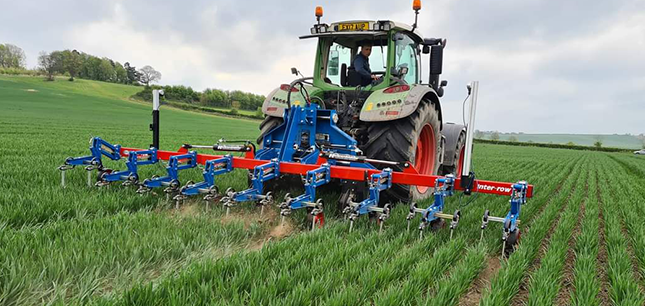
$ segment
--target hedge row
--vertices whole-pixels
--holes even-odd
[[[476,143],[499,144],[503,145],[522,146],[540,147],[549,148],[569,149],[576,150],[598,151],[607,152],[631,152],[634,150],[632,149],[621,148],[603,147],[584,146],[578,145],[554,144],[540,143],[518,142],[503,141],[497,140],[477,139],[473,139]]]

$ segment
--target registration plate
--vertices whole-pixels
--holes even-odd
[[[367,22],[358,22],[354,23],[342,23],[338,25],[338,31],[364,31],[369,29],[369,23]]]

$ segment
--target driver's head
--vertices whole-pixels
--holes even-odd
[[[372,42],[368,41],[363,41],[361,44],[361,51],[360,51],[363,56],[368,57],[371,55],[372,47]]]

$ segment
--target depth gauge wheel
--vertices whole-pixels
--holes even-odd
[[[429,175],[436,175],[440,165],[439,161],[441,142],[441,138],[439,114],[434,104],[428,99],[423,99],[415,112],[407,117],[392,121],[372,123],[368,129],[368,141],[363,147],[363,151],[368,158],[401,162],[402,161],[411,161],[419,173]],[[432,187],[401,185],[396,184],[383,193],[381,203],[394,202],[406,202],[425,199],[432,195]],[[400,166],[373,165],[380,168],[392,167],[396,171],[403,171]]]
[[[504,251],[504,255],[508,258],[517,248],[519,242],[521,238],[521,232],[519,228],[515,228],[517,229],[510,233],[507,239],[506,244]]]

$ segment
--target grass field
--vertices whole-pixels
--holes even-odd
[[[396,206],[381,235],[376,225],[362,218],[352,233],[334,208],[327,211],[327,224],[323,230],[307,231],[303,213],[295,213],[284,228],[278,223],[277,208],[270,209],[262,218],[252,204],[234,208],[231,216],[225,217],[221,206],[206,208],[201,201],[187,202],[178,211],[160,195],[137,196],[132,188],[116,185],[100,189],[86,187],[84,170],[67,171],[67,189],[60,188],[60,173],[56,170],[66,157],[87,154],[88,140],[93,135],[128,146],[147,147],[150,143],[150,106],[127,101],[134,88],[99,82],[44,82],[39,78],[0,76],[0,305],[67,304],[136,305],[470,305],[645,305],[645,224],[639,217],[645,214],[645,158],[624,154],[477,144],[473,163],[479,178],[513,182],[524,178],[536,186],[535,197],[522,209],[522,238],[519,248],[507,260],[500,257],[500,224],[491,224],[480,242],[480,220],[485,208],[500,217],[508,210],[508,198],[480,195],[466,207],[457,196],[450,198],[446,212],[460,208],[463,216],[452,240],[447,228],[420,238],[416,231],[406,232],[407,205]],[[161,115],[161,149],[176,149],[183,143],[211,144],[219,138],[250,139],[257,137],[257,121],[246,121],[163,108]],[[220,188],[246,188],[246,173],[237,171],[217,181]],[[164,172],[162,164],[140,171],[143,178]],[[183,179],[200,180],[199,169],[182,174]],[[333,203],[337,196],[332,190],[323,194],[326,203]]]
[[[509,140],[512,134],[519,142],[547,143],[560,144],[566,144],[570,142],[582,146],[594,146],[594,143],[600,139],[604,147],[619,148],[624,148],[637,150],[643,147],[643,143],[637,136],[631,135],[603,134],[605,135],[583,134],[520,134],[500,133],[500,140]],[[489,133],[484,133],[483,139],[491,139]]]

